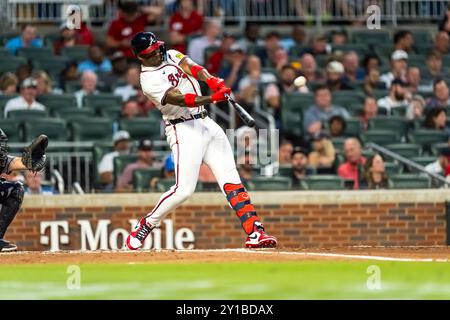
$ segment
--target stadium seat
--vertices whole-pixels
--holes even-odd
[[[57,56],[49,56],[45,57],[42,57],[34,59],[33,60],[33,64],[34,68],[43,70],[47,72],[54,80],[59,80],[59,77],[62,72],[66,67],[67,60],[65,57]]]
[[[246,182],[246,187],[247,185],[248,190],[275,191],[285,191],[291,189],[292,183],[290,178],[284,177],[258,177]]]
[[[28,47],[26,48],[22,48],[18,49],[17,54],[17,56],[26,58],[27,60],[31,60],[43,58],[48,58],[53,56],[52,48],[48,47],[43,47],[39,48],[35,47]]]
[[[56,116],[65,119],[69,121],[73,119],[83,118],[91,118],[95,117],[95,112],[86,108],[82,109],[74,108],[75,107],[70,107],[68,108],[64,108],[58,109],[53,112],[54,116]]]
[[[19,95],[17,94],[13,94],[11,95],[0,95],[0,108],[2,115],[1,113],[0,117],[3,118],[4,112],[3,113],[4,107],[9,100],[17,97]]]
[[[128,154],[126,155],[120,155],[114,158],[113,161],[113,170],[114,184],[115,186],[119,178],[128,164],[135,162],[138,158],[137,154]]]
[[[24,65],[22,64],[27,64],[27,60],[23,57],[18,57],[14,56],[12,57],[4,58],[0,59],[0,74],[7,72],[10,72],[15,73],[19,66]]]
[[[111,106],[100,107],[96,109],[96,114],[101,117],[107,118],[115,121],[119,120],[121,116],[122,108],[120,105],[113,105]]]
[[[156,191],[161,192],[165,192],[169,190],[174,184],[175,186],[175,178],[167,178],[158,180],[156,186]],[[199,185],[198,183],[197,185]]]
[[[376,130],[388,130],[397,132],[401,137],[405,136],[410,125],[409,121],[403,117],[398,117],[392,116],[388,117],[384,116],[379,116],[374,118],[369,119],[369,128]]]
[[[161,120],[154,120],[146,117],[144,118],[123,119],[119,121],[119,126],[121,130],[125,130],[129,132],[131,137],[135,140],[146,139],[159,140],[161,137]]]
[[[74,60],[78,62],[85,60],[88,58],[88,52],[89,46],[78,45],[76,46],[70,47],[66,47],[62,49],[61,54],[62,55],[66,57],[70,60]]]
[[[107,153],[113,151],[113,146],[112,142],[95,142],[92,148],[92,161],[94,169],[93,171],[94,173],[94,183],[95,187],[100,186],[100,179],[98,171],[98,165],[100,162],[103,156]]]
[[[402,174],[400,175],[394,175],[389,177],[390,183],[390,187],[393,189],[426,189],[431,187],[431,183],[430,179],[426,176],[419,175],[413,174]]]
[[[436,156],[438,156],[441,150],[444,149],[448,148],[450,147],[447,141],[442,143],[436,143],[432,144],[431,149],[432,154]]]
[[[331,139],[334,147],[336,151],[338,151],[343,150],[343,146],[347,137],[334,137]]]
[[[352,117],[358,117],[362,115],[363,111],[363,107],[362,103],[356,103],[354,104],[350,104],[345,107]]]
[[[92,95],[88,95],[84,97],[83,98],[83,106],[88,107],[90,107],[96,109],[102,107],[107,107],[113,105],[121,105],[122,103],[122,98],[113,94],[109,93],[100,93],[102,94]]]
[[[374,45],[375,48],[377,44],[383,43],[392,43],[391,36],[390,38],[389,32],[385,31],[376,31],[370,30],[372,31],[354,31],[352,37],[352,42],[358,44],[363,44]]]
[[[337,91],[333,92],[332,97],[332,103],[335,105],[341,106],[345,108],[350,105],[358,104],[358,103],[362,104],[364,100],[364,95],[360,92],[355,90],[355,91],[346,90],[344,91]]]
[[[310,51],[312,49],[310,46],[300,45],[295,45],[291,47],[289,52],[289,56],[294,56],[292,57],[298,58],[302,53],[306,51]]]
[[[395,162],[385,162],[385,169],[388,176],[400,174],[402,173],[403,166]]]
[[[436,130],[419,129],[413,131],[408,134],[410,143],[415,143],[421,145],[424,151],[431,152],[431,145],[437,143],[441,142],[445,142],[449,139],[446,133],[442,131]]]
[[[401,117],[405,118],[408,108],[408,106],[400,106],[391,109],[391,116],[394,117]],[[379,110],[381,109],[380,107]]]
[[[286,93],[282,95],[281,100],[283,110],[288,109],[300,109],[305,110],[309,108],[313,103],[314,105],[314,95],[311,93],[301,93],[295,92],[297,93]]]
[[[424,167],[436,161],[437,157],[431,156],[420,156],[418,157],[412,157],[410,160]],[[412,169],[411,167],[410,169]]]
[[[278,175],[281,176],[287,177],[291,177],[292,173],[292,166],[290,165],[283,165],[278,168]]]
[[[81,85],[80,81],[76,80],[65,81],[65,92],[69,94],[72,94],[77,91],[81,89]]]
[[[409,54],[408,59],[408,65],[412,66],[413,67],[422,67],[426,65],[425,60],[425,55],[421,54]]]
[[[59,95],[55,94],[44,94],[46,95],[41,95],[37,97],[37,101],[38,101],[44,105],[51,113],[55,113],[56,112],[60,109],[67,109],[71,107],[76,108],[77,104],[75,96],[71,94],[63,94]]]
[[[361,57],[365,56],[369,50],[368,46],[364,44],[354,43],[350,43],[348,44],[338,45],[334,45],[332,49],[333,52],[340,51],[345,52],[354,51]]]
[[[401,142],[401,139],[399,133],[393,131],[387,130],[369,130],[367,131],[361,135],[361,138],[364,144],[366,144],[370,142],[375,143],[379,145],[385,145],[393,143]]]
[[[56,118],[40,118],[39,121],[25,121],[23,124],[24,142],[28,142],[35,138],[41,134],[44,134],[48,136],[50,141],[67,141],[68,137],[67,132],[67,124],[65,120]]]
[[[346,189],[344,183],[343,179],[336,175],[311,175],[306,177],[302,181],[306,189],[311,190],[342,190]]]
[[[137,169],[133,171],[133,187],[134,191],[138,192],[142,192],[151,190],[150,186],[150,182],[153,177],[159,177],[161,173],[161,169],[157,168],[148,168],[146,169]]]
[[[381,57],[385,57],[389,59],[391,55],[394,50],[394,47],[392,43],[379,43],[381,44],[377,44],[374,48],[375,53],[379,56]]]
[[[94,118],[90,118],[88,119],[77,119],[70,121],[69,126],[71,129],[72,137],[73,141],[112,141],[112,136],[113,130],[112,121],[108,119]]]
[[[411,159],[411,158],[420,156],[422,152],[422,148],[421,145],[416,144],[404,143],[402,144],[389,144],[385,146],[387,149],[406,158]]]
[[[33,121],[33,120],[47,117],[48,115],[47,111],[36,110],[30,109],[32,110],[13,110],[8,112],[7,117],[9,119],[13,119],[16,121],[22,121],[26,120]]]
[[[360,119],[358,118],[351,118],[346,120],[346,129],[344,133],[346,137],[359,137],[361,133],[361,128],[362,124]]]
[[[0,129],[1,129],[5,132],[8,137],[9,142],[21,142],[22,138],[22,130],[20,126],[14,121],[12,121],[8,119],[0,119]]]
[[[8,58],[8,59],[12,57],[11,52],[5,47],[0,47],[0,57],[3,59]]]

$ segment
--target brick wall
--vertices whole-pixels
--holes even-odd
[[[335,197],[333,202],[328,193],[323,193],[322,202],[317,194],[313,197],[299,193],[298,201],[294,197],[272,193],[270,197],[260,193],[256,198],[260,200],[255,206],[269,232],[278,237],[281,245],[287,247],[359,245],[443,245],[447,244],[446,199],[447,195],[430,197],[430,201],[411,201],[414,197],[409,197],[408,202],[400,201],[385,202],[375,201],[371,202],[371,197],[355,197],[358,193],[350,191],[347,197]],[[79,196],[48,197],[43,199],[30,197],[9,229],[6,238],[17,243],[24,250],[50,250],[50,244],[41,244],[43,236],[60,242],[59,249],[79,249],[84,236],[79,221],[86,220],[90,223],[94,236],[99,221],[110,220],[107,238],[116,228],[123,228],[122,233],[118,231],[117,244],[121,246],[124,232],[130,230],[130,219],[137,219],[150,210],[157,196],[147,197],[140,195],[145,201],[134,201],[143,205],[130,205],[130,199],[120,195],[95,195],[85,201]],[[194,248],[222,248],[241,247],[245,238],[244,234],[233,211],[226,205],[220,194],[210,194],[206,203],[201,196],[188,202],[175,210],[166,218],[172,220],[175,234],[180,228],[190,228],[195,235]],[[41,222],[57,222],[68,222],[69,230],[58,229],[58,240],[48,227],[44,230]],[[165,247],[166,223],[161,226],[162,247]],[[63,239],[63,235],[68,235],[68,245]],[[112,240],[108,239],[108,250]]]

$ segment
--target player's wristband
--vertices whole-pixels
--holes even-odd
[[[188,93],[184,96],[185,105],[189,108],[191,108],[196,107],[195,103],[195,99],[197,96],[196,94]]]
[[[198,79],[197,74],[198,76],[198,72],[205,69],[201,66],[196,64],[194,66],[193,64],[190,68],[191,73],[194,78]]]

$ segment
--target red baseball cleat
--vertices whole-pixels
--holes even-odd
[[[145,218],[142,218],[139,222],[139,223],[135,230],[130,233],[126,240],[126,246],[131,250],[136,250],[140,248],[143,244],[148,235],[149,235],[154,228],[151,224],[147,223]]]
[[[277,245],[277,239],[274,237],[266,234],[264,231],[260,230],[256,230],[246,238],[245,247],[250,248],[275,248]]]

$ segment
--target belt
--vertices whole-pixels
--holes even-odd
[[[208,113],[206,110],[199,113],[193,115],[192,114],[190,118],[179,118],[171,120],[167,120],[167,122],[173,125],[175,125],[179,123],[188,121],[201,118],[204,119],[207,115],[208,117]]]

